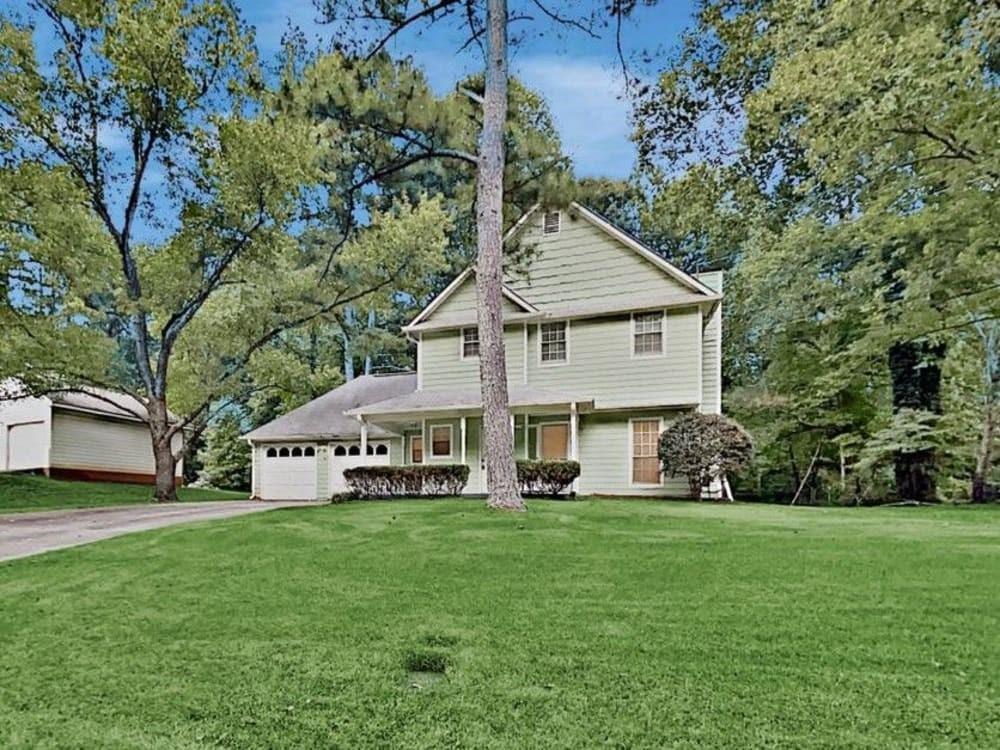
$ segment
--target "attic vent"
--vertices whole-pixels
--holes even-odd
[[[558,210],[544,213],[543,228],[543,234],[547,235],[559,233],[561,226],[561,214]]]

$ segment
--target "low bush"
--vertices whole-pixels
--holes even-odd
[[[350,468],[344,471],[344,477],[353,495],[363,499],[427,495],[434,496],[459,495],[469,479],[469,466],[454,464],[436,465],[392,466],[367,466]]]
[[[580,474],[580,462],[569,460],[518,460],[517,465],[517,478],[523,494],[528,495],[556,496],[568,488]]]

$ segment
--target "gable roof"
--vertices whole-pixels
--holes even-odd
[[[664,259],[636,237],[618,227],[601,215],[577,202],[572,202],[569,208],[589,223],[647,261],[659,270],[680,284],[691,293],[696,301],[702,296],[710,300],[718,299],[719,295],[703,282]],[[419,330],[427,320],[448,298],[452,296],[475,271],[475,266],[469,266],[451,281],[447,287],[439,294],[405,327],[404,331]],[[543,312],[504,282],[502,289],[503,295],[525,314],[536,314]],[[540,209],[542,204],[535,204],[524,214],[504,236],[505,243],[521,231]]]
[[[699,280],[658,255],[654,250],[633,235],[617,226],[597,212],[575,201],[570,204],[569,208],[577,212],[580,217],[618,241],[668,275],[695,293],[714,295],[714,291]],[[503,237],[506,242],[521,231],[533,215],[541,208],[541,204],[534,204]]]
[[[407,328],[423,322],[465,283],[475,271],[475,266],[469,266],[451,281],[447,287],[440,293],[408,324]],[[540,311],[533,305],[506,284],[502,284],[501,290],[504,296],[525,313],[536,313]]]
[[[356,438],[360,436],[360,425],[357,419],[344,413],[356,408],[410,393],[417,389],[416,373],[401,373],[388,375],[366,375],[360,376],[244,435],[245,439],[265,442],[278,440]],[[369,438],[381,438],[393,436],[392,432],[372,424],[369,428]]]

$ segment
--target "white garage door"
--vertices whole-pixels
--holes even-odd
[[[388,441],[369,441],[367,455],[361,456],[360,443],[350,442],[336,443],[330,446],[330,485],[332,494],[345,492],[348,488],[343,476],[343,471],[348,468],[365,465],[388,465],[390,461],[390,453]]]
[[[317,487],[316,454],[315,445],[268,446],[263,452],[260,462],[260,496],[266,500],[311,500],[317,498]]]
[[[7,429],[6,456],[0,458],[0,468],[12,471],[45,468],[48,463],[48,425],[43,422],[33,422],[5,426],[0,424],[0,429]]]

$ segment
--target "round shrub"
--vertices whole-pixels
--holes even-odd
[[[709,415],[695,412],[684,415],[673,422],[660,436],[658,452],[663,471],[673,476],[687,477],[691,498],[700,498],[702,489],[714,479],[739,471],[747,466],[752,458],[753,446],[749,434],[737,423],[720,415]]]

